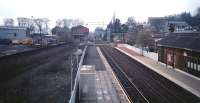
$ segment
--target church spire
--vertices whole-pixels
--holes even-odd
[[[113,18],[112,19],[112,23],[114,23],[116,19],[116,14],[114,10]]]

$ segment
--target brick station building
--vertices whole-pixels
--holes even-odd
[[[73,27],[71,29],[71,33],[73,38],[80,41],[85,41],[86,40],[89,33],[89,28],[85,27],[81,25],[77,25],[79,26]]]
[[[194,75],[198,77],[200,77],[200,33],[173,33],[162,39],[163,40],[158,41],[158,61],[159,61],[166,64],[172,66],[173,68],[177,68],[181,70],[189,73]]]

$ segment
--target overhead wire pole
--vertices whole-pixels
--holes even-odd
[[[90,26],[92,25],[99,26],[103,26],[104,28],[105,23],[103,22],[88,22],[84,25],[86,26]]]
[[[73,55],[70,55],[70,59],[71,63],[70,64],[71,67],[70,72],[70,76],[71,82],[70,85],[71,83],[70,88],[71,96],[72,94],[73,86],[72,88],[73,84],[73,64],[74,66],[73,61]]]
[[[87,22],[86,25],[103,25],[103,27],[105,23],[103,22]]]

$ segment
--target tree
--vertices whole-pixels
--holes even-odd
[[[74,27],[79,25],[83,25],[84,23],[84,21],[80,19],[76,19],[72,20],[72,24],[71,22],[72,27]]]
[[[175,26],[172,24],[170,24],[169,27],[169,32],[172,33],[175,31]]]
[[[26,28],[26,34],[30,36],[31,36],[31,35],[35,29],[34,25],[30,25],[30,26]]]
[[[59,27],[63,27],[63,21],[59,19],[56,21],[56,26]]]
[[[121,27],[121,32],[123,33],[127,33],[129,29],[127,24],[122,24]]]
[[[43,35],[48,33],[48,25],[49,19],[47,18],[38,18],[33,20],[35,25],[36,25],[37,28],[39,32],[40,36],[40,41],[39,41],[41,44],[44,43],[43,39]]]
[[[126,24],[122,24],[121,27],[122,39],[123,42],[125,42],[125,35],[128,31],[129,29],[127,25]]]
[[[47,34],[49,29],[48,26],[48,24],[50,20],[47,18],[38,18],[33,20],[34,22],[34,24],[37,28],[40,34]]]
[[[64,19],[62,20],[63,22],[63,26],[66,27],[70,28],[72,25],[72,19]]]
[[[53,27],[51,31],[53,35],[58,35],[61,29],[61,27],[57,26],[54,27],[54,29]]]
[[[101,27],[96,27],[95,29],[95,33],[96,37],[103,39],[101,38],[103,38],[105,34],[105,30]]]
[[[134,18],[135,17],[128,17],[126,24],[128,27],[128,31],[130,32],[134,32],[136,27],[136,22]]]
[[[143,56],[143,51],[144,47],[148,47],[150,43],[150,42],[152,39],[151,32],[147,30],[143,29],[144,30],[139,31],[137,35],[137,41],[136,39],[137,46],[138,44],[141,48],[142,50],[142,54]]]
[[[47,34],[49,29],[48,25],[50,20],[47,18],[43,18],[43,25],[45,26],[44,30]]]
[[[70,29],[69,28],[67,22],[66,24],[67,20],[68,19],[64,19],[62,20],[57,20],[56,22],[56,26],[51,30],[52,34],[57,35],[59,41],[71,41]]]
[[[193,16],[192,17],[190,12],[184,12],[180,14],[168,16],[166,18],[171,21],[184,21],[190,25],[191,26],[198,31],[200,31],[200,6],[198,9],[197,7],[196,14]]]
[[[39,18],[40,19],[34,19],[34,21],[39,30],[39,33],[42,34],[42,32],[43,20]]]
[[[14,20],[11,18],[4,18],[3,22],[4,20],[4,26],[14,26]]]
[[[113,33],[121,33],[121,24],[120,19],[117,18],[113,24]]]

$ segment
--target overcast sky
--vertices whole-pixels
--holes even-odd
[[[2,18],[9,17],[29,17],[33,16],[34,18],[41,17],[48,17],[51,21],[50,25],[53,26],[55,25],[55,20],[65,18],[71,19],[72,18],[78,18],[83,19],[85,23],[90,22],[103,22],[106,24],[110,21],[115,11],[116,17],[121,19],[122,22],[125,22],[127,19],[127,17],[134,16],[136,20],[141,22],[146,21],[148,17],[166,16],[167,15],[180,13],[186,11],[193,11],[198,7],[196,6],[200,6],[200,0],[0,0],[0,23],[2,26]],[[91,23],[89,23],[89,27],[93,28],[98,25],[94,25]]]

